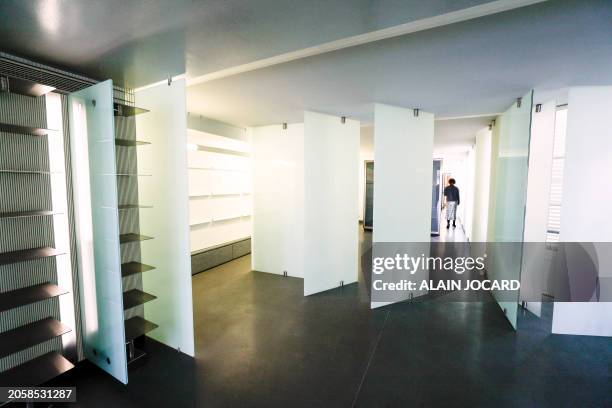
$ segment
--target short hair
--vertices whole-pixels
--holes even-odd
[[[448,180],[449,184],[454,185],[456,182],[454,178],[451,178]]]

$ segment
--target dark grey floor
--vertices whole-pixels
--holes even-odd
[[[159,406],[204,407],[580,407],[612,407],[612,340],[608,338],[551,335],[546,323],[527,313],[521,315],[519,332],[513,331],[495,302],[488,297],[479,302],[453,302],[438,298],[424,302],[398,304],[371,311],[363,282],[304,298],[302,280],[251,271],[248,256],[195,276],[193,286],[197,358],[193,360],[151,340],[147,344],[149,355],[145,365],[130,369],[130,383],[126,388],[86,362],[53,384],[77,385],[78,406],[89,407]],[[361,246],[367,251],[369,235],[364,235]]]

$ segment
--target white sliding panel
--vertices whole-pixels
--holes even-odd
[[[304,178],[303,174],[304,158],[304,124],[289,124],[285,130],[282,125],[276,125],[250,128],[249,131],[252,142],[253,201],[252,206],[252,269],[256,271],[280,274],[287,272],[288,276],[303,277],[303,260],[304,232],[303,225]]]
[[[612,199],[612,184],[608,181],[612,160],[612,128],[609,124],[609,116],[612,111],[612,87],[576,87],[569,90],[566,140],[560,239],[563,242],[593,242],[599,266],[600,302],[556,302],[554,308],[552,332],[562,334],[612,336],[612,303],[610,283],[612,279],[612,258],[608,250],[612,237],[612,220],[607,214],[607,205]]]
[[[337,287],[342,283],[349,284],[358,281],[358,237],[359,203],[358,192],[360,136],[360,125],[358,121],[348,119],[344,121],[339,117],[310,112],[305,112],[304,117],[304,294],[308,295]]]
[[[392,257],[397,253],[428,254],[429,248],[431,224],[432,172],[434,125],[434,114],[397,107],[376,103],[375,108],[374,135],[375,139],[374,209],[373,258]],[[372,308],[407,299],[410,294],[417,296],[425,293],[417,291],[399,291],[394,294],[379,292],[372,290]],[[373,282],[380,276],[387,282],[395,281],[401,278],[402,271],[388,271],[381,275],[375,275],[371,278]],[[428,278],[427,271],[418,271],[411,279],[417,281]]]
[[[157,269],[143,274],[144,291],[157,295],[157,300],[145,304],[145,318],[160,326],[147,335],[190,356],[194,356],[194,345],[188,201],[186,102],[185,80],[173,80],[170,86],[163,84],[135,92],[136,105],[151,111],[137,116],[136,125],[139,139],[152,143],[138,151],[138,161],[139,173],[152,174],[139,182],[139,202],[154,207],[140,211],[141,232],[154,238],[141,247],[143,263],[152,264]]]

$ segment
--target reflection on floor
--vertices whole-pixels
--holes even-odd
[[[130,369],[130,383],[125,387],[89,364],[82,364],[73,372],[52,385],[76,385],[78,404],[69,406],[218,407],[396,407],[412,406],[435,407],[612,407],[612,340],[607,338],[552,335],[540,326],[533,315],[525,313],[520,317],[532,329],[514,332],[496,304],[490,298],[479,302],[450,302],[437,300],[398,304],[370,311],[368,300],[363,297],[367,280],[362,276],[359,283],[307,297],[303,297],[303,283],[300,279],[250,271],[250,260],[247,256],[193,277],[193,287],[197,358],[193,360],[153,341],[148,341],[149,356],[146,365]],[[367,251],[371,233],[362,236],[362,248]]]

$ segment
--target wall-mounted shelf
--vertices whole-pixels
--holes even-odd
[[[235,172],[246,173],[249,171],[245,169],[234,169],[226,168],[206,167],[197,167],[191,166],[187,168],[190,170],[211,171],[231,172]]]
[[[63,324],[59,321],[50,317],[45,319],[34,322],[0,334],[0,358],[7,356],[14,353],[28,348],[62,335],[71,331],[71,329]]]
[[[43,283],[41,284],[35,285],[7,292],[0,293],[0,312],[8,310],[25,305],[45,300],[65,294],[69,292],[52,283]]]
[[[202,145],[198,144],[189,143],[188,146],[191,147],[195,147],[194,151],[202,151],[229,155],[233,155],[245,157],[250,157],[250,152],[241,151],[215,147]]]
[[[5,92],[18,94],[33,97],[38,97],[46,94],[56,89],[55,87],[45,85],[31,81],[22,79],[4,76],[0,76],[0,91]]]
[[[0,383],[4,386],[34,386],[42,384],[68,371],[74,367],[73,364],[57,352],[50,352],[0,374]]]
[[[46,216],[50,216],[54,215],[61,214],[61,212],[47,211],[42,210],[40,211],[26,211],[14,212],[0,213],[0,219],[19,218],[31,217]]]
[[[115,146],[133,147],[147,145],[152,144],[149,142],[134,140],[130,140],[126,139],[116,138],[115,141]]]
[[[120,244],[134,242],[136,242],[153,239],[153,237],[132,233],[128,233],[126,234],[121,234],[120,237]]]
[[[189,197],[190,199],[203,198],[215,198],[232,197],[247,196],[251,194],[252,193],[219,193],[221,194],[207,193],[209,194],[205,194],[191,195]]]
[[[155,267],[138,262],[130,262],[122,264],[121,269],[121,273],[122,277],[124,277],[132,275],[149,271],[155,269]]]
[[[118,205],[118,207],[119,210],[135,209],[142,209],[153,208],[152,206],[148,206],[135,204],[122,204]]]
[[[1,123],[0,124],[0,132],[33,136],[39,137],[48,135],[49,132],[53,131],[53,130],[41,128],[23,126]]]
[[[148,177],[153,176],[150,174],[145,174],[127,173],[119,173],[115,175],[119,177]]]
[[[114,107],[113,111],[115,116],[120,116],[127,117],[149,112],[148,110],[132,106],[116,103],[114,103]]]
[[[36,248],[0,253],[0,265],[4,265],[22,262],[37,259],[56,256],[64,254],[64,252],[51,247],[40,247]]]
[[[135,316],[125,321],[125,332],[126,342],[131,341],[159,327],[158,325],[138,316]]]
[[[151,294],[141,291],[137,289],[133,289],[123,293],[123,304],[124,310],[126,310],[153,300],[157,298],[157,297]]]
[[[243,215],[227,217],[217,218],[219,219],[212,218],[200,221],[190,224],[191,227],[219,222],[224,222],[239,219],[246,218],[250,217],[250,214],[246,214],[244,215]]]

